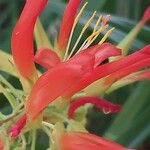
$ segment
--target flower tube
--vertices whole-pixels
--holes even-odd
[[[13,31],[12,35],[12,39],[11,43],[13,58],[19,72],[22,76],[32,81],[34,81],[36,74],[36,70],[34,64],[34,56],[33,37],[33,32],[35,23],[37,18],[41,12],[44,8],[47,2],[47,0],[27,0],[25,6],[19,19]]]

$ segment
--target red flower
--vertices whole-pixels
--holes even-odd
[[[57,98],[63,95],[69,90],[71,86],[76,85],[84,75],[86,75],[93,71],[93,69],[97,67],[97,65],[110,56],[120,55],[120,50],[110,44],[106,43],[105,44],[99,45],[94,46],[90,48],[80,52],[67,61],[61,63],[50,69],[39,78],[33,87],[32,91],[31,92],[27,101],[26,110],[28,119],[32,119],[36,117],[46,106]]]
[[[13,31],[12,36],[12,44],[11,42],[12,48],[12,52],[15,63],[20,74],[25,77],[31,80],[34,80],[36,72],[36,70],[34,64],[34,57],[33,38],[33,32],[35,23],[38,16],[45,6],[47,2],[47,0],[27,0],[25,6],[19,19]]]
[[[20,132],[26,123],[26,121],[31,120],[38,116],[48,105],[56,99],[60,97],[69,98],[78,92],[94,82],[99,79],[105,78],[105,83],[109,85],[122,78],[142,68],[150,65],[150,45],[144,48],[137,52],[113,62],[102,64],[103,61],[112,56],[117,56],[121,54],[121,50],[112,45],[108,43],[103,43],[109,34],[111,33],[112,29],[107,32],[107,33],[97,45],[89,47],[91,43],[98,36],[100,32],[107,28],[108,16],[102,18],[102,26],[97,30],[100,19],[100,17],[95,26],[92,34],[88,37],[79,50],[72,58],[70,58],[75,49],[83,33],[79,37],[71,53],[69,55],[69,45],[66,51],[66,55],[63,62],[56,53],[46,48],[40,50],[34,58],[34,52],[33,43],[33,31],[36,20],[38,16],[45,6],[48,0],[27,0],[26,4],[19,20],[13,32],[12,37],[12,51],[15,63],[21,75],[31,80],[33,80],[36,74],[36,71],[33,60],[38,63],[44,67],[48,69],[37,81],[34,85],[27,99],[26,106],[26,115],[19,119],[15,125],[11,127],[10,131],[9,131],[12,137],[16,137]],[[58,48],[64,55],[64,51],[68,43],[69,36],[70,36],[76,13],[79,6],[81,0],[70,0],[66,8],[62,21],[58,37]],[[85,103],[90,102],[95,104],[100,108],[108,109],[113,112],[120,111],[120,106],[109,103],[104,100],[97,101],[97,98],[89,98],[85,101],[83,97],[82,99],[73,103],[70,108],[71,110],[70,116],[72,116],[76,108],[81,105]],[[145,13],[143,20],[144,24],[149,18],[149,8]],[[94,13],[83,29],[83,31],[87,28],[89,24],[92,20],[96,13]]]
[[[98,136],[92,134],[79,132],[67,132],[69,133],[65,133],[61,136],[60,141],[60,150],[130,150],[126,148],[125,148],[122,146],[114,142],[110,141]]]

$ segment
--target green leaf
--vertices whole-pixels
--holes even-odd
[[[149,99],[150,95],[149,90],[150,82],[142,82],[144,83],[139,83],[127,100],[124,105],[122,112],[120,112],[113,122],[104,135],[106,138],[117,141],[120,143],[128,145],[131,140],[130,137],[131,131],[133,133],[138,135],[139,133],[139,128],[142,130],[144,126],[147,126],[150,122],[150,120],[149,122],[146,115],[145,117],[142,115],[145,110],[150,112],[149,105]],[[137,127],[135,128],[137,128],[133,132],[133,128]],[[124,138],[127,136],[129,138]],[[140,121],[141,119],[142,121],[142,122]],[[133,137],[136,138],[136,137],[137,136]]]

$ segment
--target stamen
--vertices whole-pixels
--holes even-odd
[[[96,23],[93,30],[93,33],[86,39],[82,45],[79,50],[80,51],[83,49],[85,49],[89,47],[95,40],[103,30],[104,30],[108,27],[107,22],[109,21],[110,15],[109,15],[102,17],[103,16],[99,16],[99,18]],[[102,19],[102,23],[101,27],[97,30],[96,29],[101,19]]]
[[[72,50],[67,59],[69,59],[71,57],[75,50],[82,36],[86,30],[89,26],[92,21],[96,15],[96,10],[91,17],[84,26],[75,44]]]
[[[96,31],[99,24],[102,18],[102,15],[100,15],[94,27],[93,32],[94,33]]]
[[[84,48],[87,48],[88,47],[94,42],[101,32],[108,28],[108,25],[104,25],[106,26],[101,26],[97,32],[95,34],[93,38],[89,40],[87,44],[86,44]]]
[[[150,20],[150,7],[148,7],[145,11],[143,17],[142,18],[142,22],[145,23],[149,20]]]
[[[113,29],[108,30],[104,36],[100,41],[98,44],[101,44],[105,42],[105,41],[109,36],[115,28],[111,28]]]
[[[74,26],[76,26],[76,24],[77,24],[79,20],[81,15],[82,15],[84,10],[88,3],[89,2],[86,2],[81,9],[75,19]]]
[[[108,27],[108,25],[104,25],[106,26],[102,25],[98,30],[90,35],[85,41],[80,48],[78,52],[85,49],[89,47],[99,35],[100,33]]]
[[[65,61],[68,55],[70,45],[73,34],[75,28],[78,22],[86,7],[88,3],[89,2],[86,2],[81,9],[76,17],[72,28],[68,42],[66,49],[65,56],[64,54],[64,59]]]
[[[81,32],[82,35],[89,26],[93,19],[96,15],[96,10],[91,17],[87,22],[83,28]]]

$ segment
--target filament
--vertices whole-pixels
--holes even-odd
[[[104,41],[105,43],[105,41],[109,36],[115,28],[111,28],[111,29],[107,31],[103,38],[102,38],[98,44],[102,44]]]
[[[75,50],[81,38],[86,30],[89,26],[92,21],[96,15],[96,10],[91,17],[84,26],[75,44],[72,50],[67,59],[69,59],[71,57]]]

